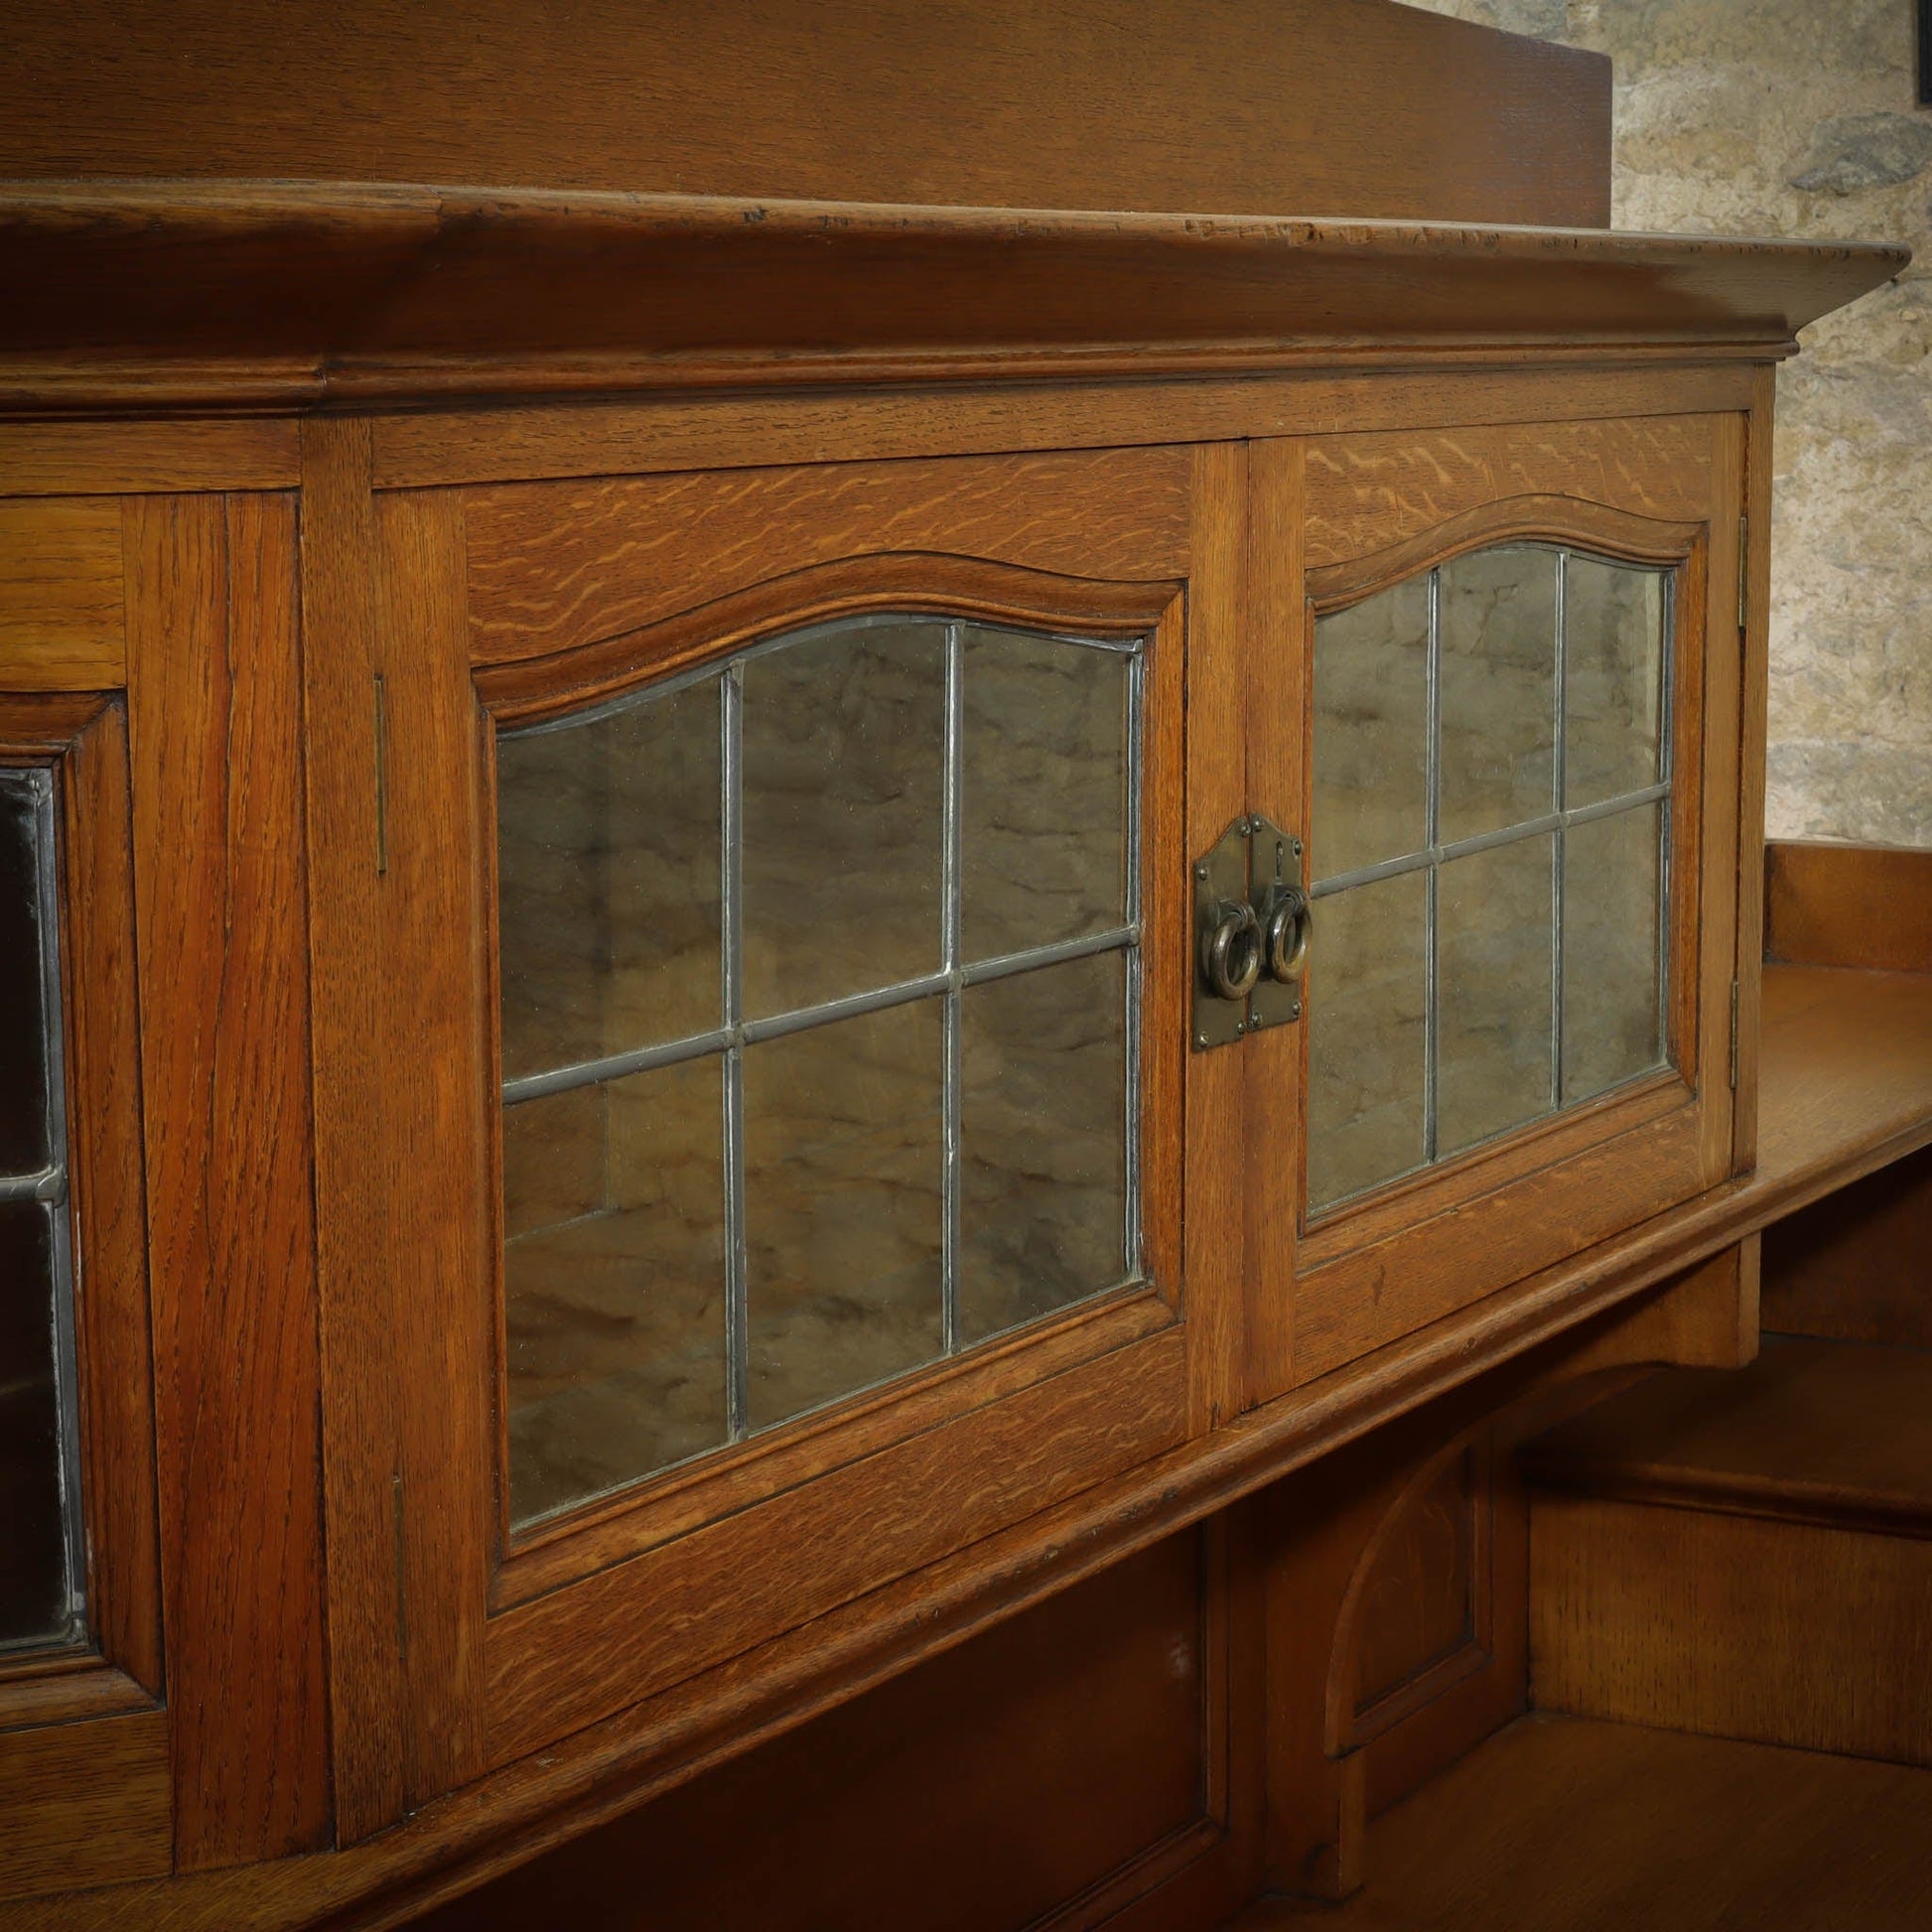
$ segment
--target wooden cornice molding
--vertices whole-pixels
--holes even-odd
[[[968,208],[475,189],[186,182],[15,183],[0,188],[0,410],[22,414],[114,409],[295,409],[545,392],[1255,370],[1301,365],[1377,367],[1551,355],[1782,356],[1800,327],[1895,275],[1910,255],[1894,246],[1257,216]]]

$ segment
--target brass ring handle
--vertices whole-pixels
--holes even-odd
[[[1312,907],[1305,892],[1298,886],[1283,887],[1266,916],[1263,951],[1269,978],[1285,984],[1299,978],[1304,971],[1311,939]]]
[[[1259,919],[1252,904],[1231,901],[1220,906],[1216,922],[1203,939],[1202,966],[1209,985],[1218,997],[1230,1001],[1245,1001],[1260,979],[1264,961]]]

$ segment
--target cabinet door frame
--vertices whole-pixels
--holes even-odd
[[[1727,1045],[1738,841],[1738,640],[1720,588],[1734,578],[1741,419],[1690,417],[1651,446],[1652,421],[1443,431],[1406,440],[1382,435],[1323,439],[1331,500],[1346,508],[1311,522],[1307,442],[1257,445],[1258,500],[1297,520],[1296,542],[1260,526],[1253,539],[1291,552],[1272,576],[1277,621],[1293,638],[1304,691],[1311,694],[1315,618],[1457,555],[1512,540],[1550,543],[1676,571],[1669,1065],[1591,1100],[1562,1109],[1310,1218],[1307,1206],[1308,1035],[1272,1042],[1295,1094],[1293,1130],[1269,1156],[1284,1199],[1278,1241],[1261,1261],[1271,1295],[1293,1311],[1257,1354],[1258,1398],[1307,1384],[1724,1179],[1730,1170],[1731,1103]],[[1312,697],[1274,782],[1308,824],[1312,802]],[[1319,1000],[1320,900],[1316,902],[1311,1008]],[[1312,564],[1300,550],[1314,529],[1328,546]]]
[[[73,1644],[0,1654],[0,1792],[22,1807],[21,1823],[0,1849],[0,1896],[66,1887],[78,1867],[94,1882],[159,1874],[172,1864],[169,1737],[163,1700],[162,1600],[141,1130],[128,738],[125,700],[118,692],[41,690],[0,695],[0,762],[49,770],[54,778],[63,1081],[67,1119],[74,1373],[84,1636]],[[37,1809],[31,1799],[70,1779],[116,1786],[111,1830],[85,1829],[62,1806]]]
[[[689,1678],[1176,1444],[1211,1415],[1230,1412],[1239,1369],[1238,1254],[1196,1273],[1181,1246],[1182,1114],[1196,1105],[1184,1026],[1191,967],[1183,897],[1194,811],[1188,721],[1235,665],[1240,452],[1154,448],[449,489],[345,492],[336,506],[361,525],[374,563],[364,642],[369,681],[341,675],[311,714],[319,761],[380,712],[362,744],[380,760],[382,801],[374,824],[311,764],[311,839],[354,849],[367,929],[351,897],[316,893],[319,1009],[326,961],[360,948],[369,1036],[361,1067],[318,1055],[319,1136],[325,1150],[363,1111],[362,1211],[381,1223],[377,1267],[332,1278],[325,1194],[325,1333],[379,1320],[392,1345],[393,1392],[356,1391],[366,1428],[331,1404],[330,1509],[361,1520],[334,1542],[331,1587],[376,1604],[386,1557],[409,1637],[341,1623],[336,1675],[371,1663],[376,1692],[338,1741],[339,1809],[348,1839],[412,1804]],[[503,1467],[490,755],[495,721],[554,715],[813,621],[888,608],[1084,634],[1148,635],[1143,747],[1141,1126],[1143,1239],[1151,1285],[1115,1292],[509,1538],[497,1471]],[[596,528],[600,493],[621,529],[661,534],[647,507],[670,497],[688,505],[677,566],[574,565],[571,542]],[[377,1739],[400,1726],[401,1777],[377,1782]],[[393,1494],[393,1519],[378,1523],[370,1489]]]

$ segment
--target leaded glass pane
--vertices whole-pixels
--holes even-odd
[[[71,1344],[71,1275],[63,1098],[53,773],[41,768],[0,767],[0,1650],[68,1645],[81,1634],[77,1451]]]
[[[1441,869],[1438,890],[1437,1154],[1444,1157],[1509,1130],[1550,1110],[1552,1088],[1553,837],[1546,833],[1453,860]]]
[[[1580,1102],[1660,1065],[1664,1060],[1660,921],[1662,914],[1661,807],[1655,804],[1577,825],[1565,839],[1564,1025],[1564,1103]]]
[[[750,1046],[745,1064],[747,1273],[749,1310],[748,1424],[760,1429],[929,1361],[943,1353],[943,1008],[929,998]]]
[[[1129,882],[1129,693],[1134,661],[1123,653],[1070,647],[1057,639],[969,625],[963,643],[963,764],[961,777],[962,958],[975,961],[1115,929],[1126,922]]]
[[[1571,555],[1566,561],[1565,805],[1584,806],[1652,785],[1662,775],[1666,574]]]
[[[1312,849],[1317,937],[1310,982],[1308,1204],[1315,1212],[1664,1066],[1670,782],[1669,702],[1674,573],[1522,541],[1467,553],[1316,621]]]
[[[1526,546],[1507,546],[1462,556],[1444,566],[1440,574],[1441,797],[1438,835],[1446,843],[1496,830],[1548,813],[1554,804],[1556,717],[1555,700],[1558,560],[1555,553]]]
[[[1035,970],[967,989],[962,997],[962,1217],[958,1322],[961,1339],[970,1342],[1039,1316],[1119,1283],[1130,1272],[1126,1244],[1126,958],[1118,951]]]
[[[714,681],[679,690],[650,705],[618,708],[528,733],[502,735],[497,745],[499,927],[503,1070],[506,1080],[602,1058],[715,1027],[720,1021],[719,700]]]
[[[940,965],[945,697],[944,626],[930,623],[830,628],[796,644],[753,659],[744,666],[743,925],[745,1014],[754,1018],[808,1007],[932,972]]]
[[[1322,901],[1318,940],[1311,961],[1309,1009],[1308,1199],[1317,1209],[1420,1167],[1428,1158],[1426,1131],[1428,969],[1428,880],[1414,872],[1340,893]]]
[[[875,1385],[1133,1278],[1138,1250],[1136,1183],[1140,641],[1083,640],[908,614],[852,619],[759,641],[723,663],[573,718],[499,735],[497,758],[504,1041],[503,1249],[511,1521],[523,1525]]]
[[[1326,879],[1414,851],[1427,841],[1429,819],[1428,717],[1431,584],[1427,577],[1411,580],[1317,621],[1313,683],[1313,877]]]

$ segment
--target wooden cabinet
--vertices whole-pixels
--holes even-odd
[[[15,1924],[391,1925],[602,1825],[580,1870],[619,1873],[646,1830],[672,1907],[765,1922],[786,1868],[842,1923],[903,1918],[927,1856],[955,1872],[959,1924],[1213,1924],[1270,1882],[1343,1884],[1361,1819],[1520,1696],[1527,1559],[1509,1417],[1574,1370],[1745,1353],[1757,1229],[1816,1175],[1755,1180],[1770,370],[1800,328],[1900,266],[1885,248],[1677,240],[1551,226],[1607,204],[1600,65],[1390,8],[1350,6],[1408,134],[1347,137],[1371,221],[1091,211],[1070,123],[1035,157],[1001,61],[963,76],[1000,138],[910,167],[925,123],[895,108],[877,134],[872,202],[815,203],[831,174],[773,79],[691,72],[774,129],[769,202],[675,172],[648,195],[584,185],[533,132],[485,144],[527,193],[314,185],[333,148],[304,121],[281,181],[15,184],[0,194],[0,255],[35,299],[0,325],[0,1932]],[[1203,98],[1338,84],[1341,15],[1308,0],[1295,69],[1252,8],[1201,43]],[[1108,175],[1121,207],[1178,181],[1276,184],[1197,102],[1186,141],[1157,129]],[[1536,183],[1453,142],[1415,76],[1460,63],[1519,107]],[[1101,7],[1077,57],[1094,106],[1145,80],[1140,35],[1193,36],[1179,9]],[[1026,1801],[1062,1807],[1037,1859],[969,1858],[915,1791],[943,1763],[991,1835]],[[826,125],[863,130],[881,45],[869,9],[831,9],[855,54]],[[821,1748],[842,1774],[751,1852],[718,1820],[806,1779]],[[599,94],[609,166],[666,167],[665,140]],[[855,1877],[843,1853],[863,1807],[923,1851]],[[388,106],[363,157],[447,155],[447,131]],[[1281,162],[1311,196],[1339,165],[1327,151]],[[1034,33],[986,8],[1011,57]]]
[[[396,1559],[421,1653],[407,1671],[369,1604],[335,1667],[391,1692],[410,1753],[370,1768],[372,1821],[509,1762],[1109,1479],[1725,1179],[1730,1171],[1740,652],[1735,586],[1745,415],[1709,411],[1358,435],[635,472],[554,479],[358,491],[340,593],[367,600],[363,652],[311,666],[310,837],[331,884],[315,902],[324,1256],[337,1253],[325,1332],[388,1337],[387,1357],[343,1390],[330,1475],[339,1549],[368,1550],[338,1592]],[[1249,811],[1304,831],[1290,871],[1313,890],[1312,934],[1282,1011],[1204,1046],[1191,1014],[1209,998],[1189,871]],[[1404,1116],[1414,1148],[1336,1189],[1331,1156],[1374,1111]],[[319,430],[318,462],[367,461],[367,431]],[[1335,1097],[1365,1060],[1391,1068],[1389,1093]],[[1398,825],[1400,771],[1418,777],[1413,826]]]

